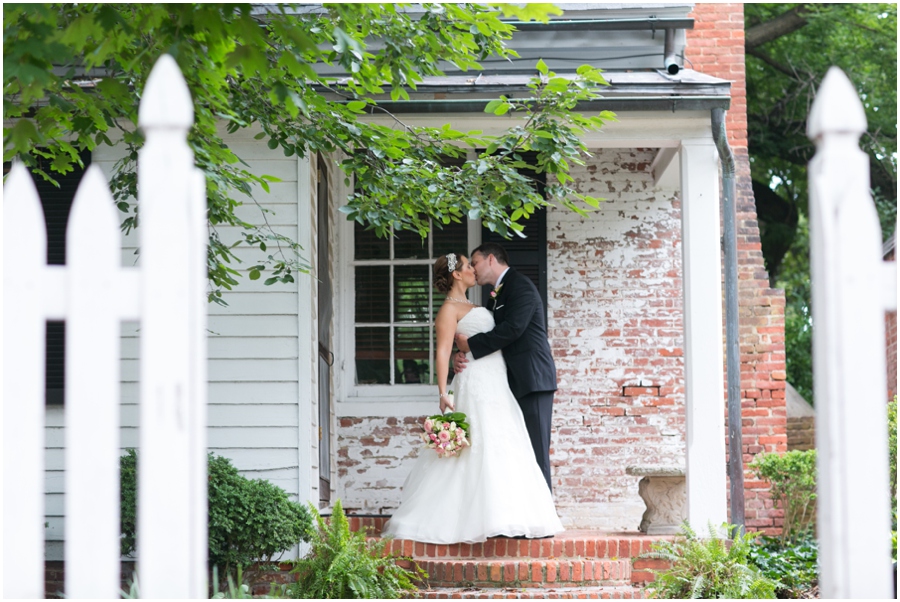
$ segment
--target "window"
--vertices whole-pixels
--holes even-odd
[[[417,233],[402,231],[387,239],[379,239],[372,230],[367,230],[357,223],[353,227],[354,245],[352,267],[355,284],[353,322],[355,385],[432,385],[436,383],[435,360],[434,318],[444,300],[432,287],[432,266],[435,259],[450,252],[467,253],[470,247],[468,223],[452,223],[440,229],[435,228],[424,241]]]
[[[383,408],[364,410],[392,413],[397,411],[396,401],[433,401],[436,381],[434,319],[445,298],[432,287],[432,267],[435,259],[450,252],[468,253],[484,240],[495,240],[505,246],[510,255],[511,264],[534,281],[546,301],[547,268],[546,253],[546,212],[540,211],[525,223],[526,239],[505,240],[483,228],[478,220],[434,228],[424,241],[417,233],[402,231],[387,239],[379,239],[374,232],[354,222],[340,221],[335,234],[340,244],[340,252],[336,295],[340,300],[335,316],[339,331],[336,364],[338,371],[336,398],[344,402],[358,401],[389,402]],[[477,286],[469,292],[470,300],[480,305],[485,293]],[[338,185],[337,199],[351,191],[346,182]],[[543,191],[544,177],[537,177],[539,190]]]

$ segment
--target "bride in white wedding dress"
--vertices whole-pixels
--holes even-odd
[[[457,456],[441,458],[431,449],[422,449],[403,487],[401,504],[383,530],[383,535],[429,543],[474,543],[495,536],[549,537],[564,530],[556,513],[551,493],[535,459],[522,413],[508,385],[505,360],[499,351],[475,361],[469,352],[467,368],[455,376],[453,384],[455,409],[447,395],[447,380],[454,333],[458,332],[467,336],[491,330],[494,326],[493,314],[488,309],[474,306],[466,300],[466,290],[476,284],[474,271],[465,256],[450,254],[437,260],[434,267],[434,282],[437,289],[448,296],[436,319],[437,345],[436,361],[441,411],[448,409],[466,413],[471,447],[463,448]]]

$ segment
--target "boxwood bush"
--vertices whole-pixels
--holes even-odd
[[[268,564],[301,541],[308,541],[312,530],[312,519],[305,505],[290,500],[286,492],[268,481],[260,479],[249,479],[241,475],[228,458],[210,453],[208,461],[208,528],[209,566],[217,566],[227,574],[238,567],[246,567],[257,561]],[[138,511],[136,489],[137,485],[138,455],[133,448],[120,458],[121,500],[121,549],[123,557],[131,555],[135,549],[136,516]]]

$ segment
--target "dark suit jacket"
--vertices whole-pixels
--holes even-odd
[[[517,399],[536,391],[555,391],[557,387],[557,374],[548,339],[543,305],[538,290],[529,278],[510,268],[504,276],[496,299],[488,300],[486,306],[492,310],[496,324],[493,330],[475,335],[467,340],[474,358],[478,359],[501,349],[506,362],[510,387]]]

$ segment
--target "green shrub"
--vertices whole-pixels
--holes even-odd
[[[120,457],[120,528],[121,532],[120,551],[122,556],[130,556],[135,549],[137,490],[137,454],[135,449],[128,449],[125,456]]]
[[[784,513],[781,541],[782,545],[814,528],[816,516],[816,450],[803,451],[793,450],[780,455],[776,453],[761,454],[755,457],[750,466],[760,478],[770,482],[772,498]]]
[[[710,539],[699,539],[686,521],[682,526],[682,537],[672,541],[664,541],[653,545],[653,551],[640,557],[668,560],[672,565],[670,569],[652,571],[657,578],[646,586],[653,597],[666,599],[731,598],[736,599],[775,598],[776,583],[762,575],[756,567],[749,563],[748,559],[754,534],[737,535],[729,547],[727,541],[719,537],[713,526],[709,525]],[[729,533],[735,532],[735,526],[723,525]]]
[[[768,578],[778,582],[776,593],[779,598],[800,598],[804,592],[808,591],[818,582],[818,543],[808,532],[789,545],[782,545],[779,538],[762,536],[756,545],[752,546],[749,553],[749,560]]]
[[[208,461],[208,538],[210,566],[223,568],[227,575],[233,568],[249,566],[256,561],[271,563],[274,558],[302,541],[307,541],[312,529],[311,518],[305,506],[290,500],[285,491],[265,480],[260,479],[252,480],[242,476],[227,458],[210,453]],[[131,448],[121,459],[122,538],[121,543],[123,555],[129,555],[135,550],[135,533],[137,453]]]
[[[889,456],[892,520],[893,528],[896,532],[897,524],[897,455],[898,451],[897,440],[897,396],[895,395],[893,400],[888,403],[889,448]]]
[[[311,549],[306,557],[298,561],[292,573],[296,574],[298,580],[289,586],[287,592],[292,598],[325,598],[329,599],[368,598],[397,599],[417,590],[412,579],[427,578],[427,574],[417,567],[410,571],[397,564],[398,557],[384,554],[387,540],[367,540],[364,532],[351,532],[340,502],[336,501],[329,525],[319,514],[314,506],[309,505],[319,527],[310,540]]]

